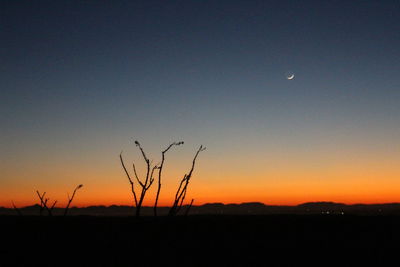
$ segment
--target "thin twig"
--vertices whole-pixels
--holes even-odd
[[[66,216],[68,212],[69,208],[70,205],[74,198],[77,191],[78,190],[84,186],[81,184],[79,185],[75,188],[71,197],[70,199],[68,195],[68,203],[64,211],[64,216]]]
[[[48,213],[49,216],[52,216],[52,211],[48,208],[47,203],[49,199],[48,198],[44,199],[44,197],[46,193],[45,191],[42,195],[41,195],[38,190],[36,192],[40,200],[40,208],[41,206],[40,213],[40,217],[42,214],[43,209],[46,209]]]
[[[190,203],[185,212],[185,216],[187,216],[188,215],[191,208],[193,204],[194,200],[193,198]]]
[[[136,170],[135,164],[133,163],[132,163],[135,176],[136,179],[139,184],[143,187],[144,186],[142,182],[139,180]]]
[[[169,145],[166,149],[162,151],[162,160],[159,168],[158,179],[158,186],[155,200],[154,209],[154,215],[157,216],[157,209],[158,201],[161,189],[162,183],[161,184],[162,176],[162,172],[165,160],[165,156],[166,152],[174,146],[178,146],[184,144],[183,140],[179,142],[175,142]]]
[[[126,168],[122,157],[122,151],[120,154],[120,161],[125,172],[131,186],[131,191],[134,197],[135,205],[136,208],[138,204],[138,203],[136,194],[134,188],[134,184],[129,174],[129,173]],[[134,167],[135,175],[139,182],[139,179],[137,177],[135,167]],[[136,165],[132,165],[134,166]]]
[[[22,217],[22,211],[21,213],[20,209],[17,208],[13,201],[12,200],[12,204],[14,209],[20,217],[21,215]]]
[[[170,216],[173,216],[177,214],[181,208],[181,207],[186,196],[188,185],[190,181],[195,166],[196,160],[200,152],[205,150],[206,148],[201,145],[197,151],[193,159],[191,168],[188,174],[185,174],[184,178],[181,181],[178,189],[175,196],[175,199],[169,213]]]

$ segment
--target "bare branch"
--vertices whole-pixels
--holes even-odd
[[[40,211],[39,213],[41,217],[42,215],[43,209],[45,209],[45,207],[47,211],[46,203],[45,205],[44,198],[45,195],[47,193],[45,192],[41,195],[38,190],[36,192],[40,200]]]
[[[156,169],[160,169],[159,168],[156,164],[152,169],[151,171],[149,184],[146,186],[146,190],[148,190],[154,181],[154,179],[153,174]]]
[[[140,180],[139,183],[141,184],[142,188],[142,194],[144,199],[144,196],[149,179],[150,173],[150,165],[151,165],[150,161],[147,157],[143,149],[138,141],[135,141],[136,146],[139,147],[139,148],[141,152],[145,162],[146,162],[147,167],[146,178],[144,183],[140,183]],[[139,203],[141,199],[142,201],[142,196],[139,201]]]
[[[52,211],[55,206],[57,202],[57,200],[55,201],[54,202],[50,209],[51,209]]]
[[[162,184],[161,185],[162,171],[165,159],[165,156],[166,152],[174,146],[178,146],[184,144],[183,140],[178,142],[174,142],[169,145],[166,149],[162,151],[162,159],[161,163],[159,167],[158,180],[158,185],[156,197],[154,207],[154,215],[157,216],[157,209],[158,201]]]
[[[136,179],[139,184],[143,187],[144,186],[142,182],[139,180],[136,170],[135,164],[133,163],[132,163],[135,176]]]
[[[181,190],[183,183],[186,181],[187,175],[186,173],[181,181],[175,196],[175,199],[180,199],[177,197],[181,194]]]
[[[120,154],[120,158],[121,164],[126,174],[131,185],[131,189],[134,196],[136,211],[136,216],[140,216],[140,212],[143,201],[148,190],[150,188],[154,181],[154,171],[159,168],[158,165],[155,166],[151,168],[152,162],[147,158],[146,154],[138,141],[134,141],[135,145],[140,149],[142,156],[147,166],[147,170],[146,175],[144,181],[139,179],[139,176],[136,170],[136,167],[134,163],[132,163],[134,173],[136,180],[141,187],[141,192],[139,198],[137,198],[136,193],[134,189],[134,183],[131,178],[126,168],[122,158],[122,153]]]
[[[41,195],[38,190],[36,192],[41,202],[40,203],[41,206],[43,206],[43,200],[46,193],[45,191],[42,195]]]
[[[36,192],[40,200],[40,216],[42,215],[43,209],[47,209],[45,210],[47,211],[49,216],[52,216],[52,208],[53,210],[55,203],[58,201],[55,201],[55,202],[51,208],[48,207],[47,204],[49,200],[49,198],[44,198],[46,193],[45,191],[42,195],[38,190]]]
[[[22,212],[17,208],[13,201],[12,200],[12,204],[14,209],[20,217],[21,215],[22,217]]]
[[[175,199],[171,208],[168,215],[172,216],[176,215],[180,209],[184,200],[186,196],[188,185],[190,181],[195,166],[196,160],[200,152],[204,151],[205,149],[206,148],[201,145],[197,151],[193,159],[191,168],[188,174],[185,174],[184,178],[181,181],[178,189],[175,196]]]
[[[138,146],[141,151],[143,157],[147,164],[148,163],[149,165],[149,160],[146,155],[143,149],[138,141],[135,141],[136,146]]]
[[[183,189],[182,192],[179,205],[178,206],[176,213],[179,213],[180,210],[184,201],[185,197],[186,197],[187,189],[188,181],[185,185],[184,191]]]
[[[129,173],[126,168],[122,157],[122,151],[120,154],[120,161],[123,168],[125,172],[131,186],[131,190],[134,197],[135,204],[136,208],[138,204],[137,200],[137,197],[134,189],[134,185],[132,180],[129,174]],[[139,182],[139,179],[137,177],[135,168],[134,166],[134,171],[137,179],[138,179]]]
[[[193,204],[194,200],[193,198],[190,203],[185,212],[185,216],[187,216],[188,215],[191,208]]]
[[[49,216],[50,216],[54,215],[52,213],[54,207],[57,202],[57,199],[50,208],[47,206],[47,204],[50,199],[48,198],[46,198],[44,202],[44,205],[47,211]]]
[[[79,185],[75,188],[71,197],[70,199],[68,196],[68,203],[64,211],[64,216],[66,216],[70,205],[74,198],[77,191],[78,190],[83,187],[83,184],[81,184]]]

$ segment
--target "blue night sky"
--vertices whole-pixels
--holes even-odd
[[[208,146],[198,167],[198,190],[193,189],[201,202],[214,198],[219,201],[270,201],[262,192],[271,183],[278,192],[288,192],[287,184],[309,186],[311,192],[329,192],[329,188],[339,188],[335,182],[363,176],[356,164],[374,166],[370,171],[386,173],[384,178],[376,176],[368,178],[367,185],[384,188],[377,193],[386,194],[387,198],[375,198],[365,194],[352,198],[349,193],[303,195],[296,193],[274,197],[276,203],[299,202],[314,197],[326,200],[361,201],[400,201],[391,197],[392,191],[385,191],[400,173],[395,164],[400,158],[400,1],[246,1],[1,1],[0,6],[0,150],[0,205],[7,205],[11,195],[21,191],[21,203],[32,198],[35,185],[62,193],[81,180],[89,188],[82,204],[102,202],[96,196],[101,188],[113,185],[125,195],[113,201],[123,203],[130,196],[117,157],[121,149],[133,155],[136,151],[130,143],[131,138],[141,140],[146,149],[157,158],[159,150],[172,141],[185,139],[185,147],[171,154],[172,160],[185,162],[184,171],[196,147],[201,144]],[[254,183],[238,194],[241,181],[246,175],[254,176]],[[338,174],[328,182],[317,179],[328,172]],[[232,185],[219,199],[216,193],[228,183]],[[288,72],[296,74],[293,80],[285,79]],[[210,195],[201,189],[209,185]]]

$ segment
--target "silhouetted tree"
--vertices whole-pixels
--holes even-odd
[[[128,179],[131,186],[131,190],[134,197],[135,204],[136,210],[136,216],[139,217],[143,201],[148,190],[150,188],[154,181],[154,179],[153,175],[155,170],[160,168],[156,165],[152,167],[151,168],[151,163],[149,159],[147,157],[143,149],[138,141],[135,141],[135,144],[140,150],[147,167],[146,175],[143,183],[138,176],[136,170],[135,164],[133,162],[132,164],[135,178],[138,183],[141,187],[141,192],[138,200],[135,190],[135,188],[134,183],[124,163],[122,156],[122,151],[120,154],[120,158],[121,164],[126,174]]]
[[[158,185],[157,192],[155,200],[154,209],[154,216],[157,216],[157,208],[159,196],[162,184],[161,185],[162,176],[162,172],[165,160],[165,156],[166,152],[174,146],[178,146],[184,144],[183,140],[179,142],[175,142],[169,145],[166,149],[162,151],[162,158],[161,163],[159,167],[158,178]]]
[[[83,184],[78,185],[76,188],[75,188],[71,197],[71,199],[68,194],[68,202],[66,207],[64,211],[64,216],[66,216],[68,212],[69,208],[70,205],[74,198],[77,191],[78,190],[83,187]]]
[[[198,157],[199,153],[205,150],[206,148],[201,145],[197,151],[194,157],[192,162],[192,166],[188,174],[185,174],[181,181],[177,191],[175,195],[175,198],[172,206],[169,212],[169,215],[172,216],[177,215],[180,210],[182,206],[184,200],[186,196],[188,186],[193,173],[197,157]],[[193,199],[191,203],[192,205],[193,201]],[[190,208],[191,204],[189,207]]]

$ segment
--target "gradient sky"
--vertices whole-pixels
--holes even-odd
[[[185,140],[185,144],[168,152],[165,165],[164,184],[160,199],[162,205],[170,205],[179,180],[189,168],[195,151],[201,143],[208,148],[200,155],[187,198],[195,198],[195,203],[260,201],[269,204],[296,204],[308,201],[335,201],[349,203],[400,202],[400,1],[200,1],[0,1],[0,206],[27,205],[37,202],[35,190],[46,191],[49,197],[63,205],[75,186],[81,183],[85,186],[77,195],[74,205],[117,204],[132,204],[130,189],[117,157],[123,149],[127,164],[134,159],[143,174],[143,162],[132,141],[138,139],[155,163],[160,160],[160,151],[173,141]],[[152,205],[154,191],[150,191],[144,205]],[[295,75],[294,80],[287,80],[284,74],[291,70]]]

